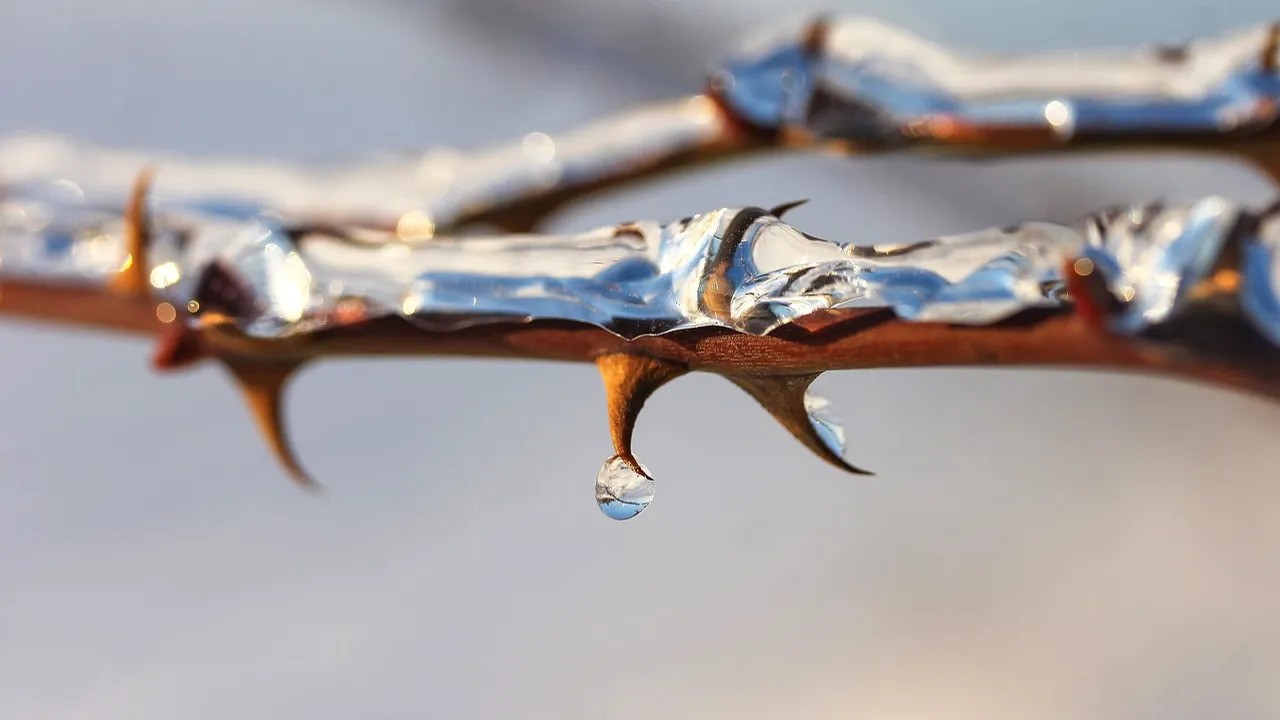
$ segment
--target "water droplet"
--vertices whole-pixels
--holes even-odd
[[[823,397],[807,391],[804,398],[804,406],[810,421],[819,438],[828,449],[840,456],[844,456],[846,448],[845,432],[842,424],[832,411],[830,401]]]
[[[634,517],[644,510],[651,503],[654,493],[654,481],[644,466],[634,461],[615,455],[604,464],[598,473],[595,492],[598,505],[607,516],[616,520],[626,520]]]

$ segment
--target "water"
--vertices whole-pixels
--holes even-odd
[[[648,507],[654,497],[654,481],[644,466],[634,461],[615,455],[604,464],[598,473],[595,492],[597,502],[601,510],[609,517],[616,520],[626,520],[634,517]]]
[[[843,457],[846,449],[846,440],[844,428],[831,409],[831,403],[827,398],[806,391],[804,399],[804,406],[810,421],[817,435],[826,447],[839,456]]]

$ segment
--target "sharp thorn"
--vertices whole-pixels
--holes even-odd
[[[134,183],[124,216],[123,233],[124,244],[127,255],[123,262],[123,266],[111,283],[112,289],[118,292],[137,295],[147,294],[149,265],[148,252],[152,240],[150,222],[147,210],[147,202],[154,178],[154,170],[146,167],[138,175]]]
[[[225,365],[239,386],[250,412],[270,450],[298,485],[310,491],[318,491],[320,487],[301,466],[295,454],[287,432],[285,416],[283,409],[283,394],[287,382],[298,367],[299,363],[234,360],[226,360]]]
[[[821,59],[825,52],[830,32],[831,21],[829,16],[823,15],[818,17],[806,27],[802,40],[802,48],[806,57],[811,61]]]
[[[605,385],[610,434],[615,453],[632,464],[639,466],[632,453],[632,437],[636,420],[646,400],[661,386],[686,373],[689,368],[679,363],[639,355],[611,354],[597,358],[596,363]]]
[[[810,201],[806,198],[781,204],[773,207],[769,210],[769,214],[780,219],[786,213],[795,208],[804,205]]]
[[[1260,170],[1276,183],[1280,185],[1280,151],[1276,151],[1274,155],[1264,158],[1250,157]]]
[[[788,431],[805,446],[825,461],[838,468],[854,474],[867,475],[873,474],[846,461],[841,453],[829,446],[820,434],[806,406],[806,394],[809,387],[819,374],[775,376],[729,375],[728,379],[748,393]]]
[[[1280,22],[1270,24],[1268,28],[1260,58],[1261,69],[1266,73],[1272,74],[1280,72]]]
[[[1066,282],[1068,296],[1078,314],[1091,326],[1103,327],[1118,314],[1123,312],[1125,303],[1111,292],[1103,275],[1103,271],[1088,257],[1081,257],[1066,262],[1063,268],[1063,276]]]
[[[197,363],[209,355],[201,334],[182,323],[178,322],[170,325],[160,334],[152,360],[153,368],[164,371],[184,369]]]

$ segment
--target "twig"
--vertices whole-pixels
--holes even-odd
[[[272,449],[299,483],[314,485],[294,456],[283,427],[282,394],[292,373],[312,360],[345,354],[467,355],[596,362],[605,378],[614,451],[598,478],[597,497],[612,517],[632,517],[648,503],[652,480],[631,451],[631,432],[646,397],[689,370],[717,373],[738,384],[819,457],[851,472],[865,472],[844,461],[844,433],[809,385],[823,371],[854,368],[954,365],[1046,365],[1165,373],[1280,398],[1279,218],[1275,208],[1256,213],[1216,197],[1181,207],[1133,206],[1096,213],[1075,226],[1035,223],[895,245],[858,245],[808,236],[779,218],[789,207],[716,210],[672,223],[628,223],[573,235],[450,236],[444,231],[481,222],[523,231],[559,206],[591,192],[679,167],[769,148],[825,146],[856,153],[905,149],[991,155],[1150,145],[1240,153],[1280,178],[1280,79],[1275,76],[1277,25],[1164,50],[1066,60],[1057,56],[987,59],[958,56],[876,23],[820,20],[792,41],[729,58],[712,76],[708,93],[626,113],[556,139],[536,132],[511,147],[477,154],[376,161],[323,172],[261,163],[161,163],[165,193],[152,193],[150,171],[140,174],[125,202],[119,179],[142,168],[140,156],[88,149],[59,140],[17,141],[0,150],[0,171],[10,192],[0,204],[0,313],[159,337],[156,367],[174,370],[208,358],[220,361],[236,380]]]

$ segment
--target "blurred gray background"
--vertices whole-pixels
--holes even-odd
[[[610,522],[593,507],[593,475],[609,451],[600,383],[591,367],[528,362],[389,360],[320,364],[292,388],[291,418],[303,458],[330,490],[319,500],[296,491],[275,467],[216,367],[167,378],[150,373],[146,342],[3,322],[0,339],[0,718],[157,719],[184,718],[1280,718],[1280,558],[1278,406],[1228,392],[1147,378],[1031,371],[927,370],[842,373],[820,381],[847,421],[851,459],[880,472],[874,479],[842,476],[811,457],[729,384],[710,375],[684,378],[657,394],[641,421],[637,447],[659,481],[655,505],[631,523]],[[780,17],[768,0],[588,4],[585,0],[430,3],[278,0],[6,0],[0,8],[0,132],[52,129],[104,143],[200,153],[323,159],[438,144],[471,147],[537,130],[555,131],[634,102],[698,89],[704,64],[750,28]],[[580,206],[554,220],[556,230],[810,196],[795,222],[819,234],[888,242],[1030,218],[1065,219],[1112,202],[1223,193],[1262,203],[1274,191],[1245,167],[1220,159],[1127,157],[934,166],[902,157],[853,161],[813,156],[768,159],[674,178]],[[952,45],[1011,51],[1167,40],[1273,19],[1275,2],[869,0],[821,4],[791,3],[782,18],[826,8],[877,16]]]

